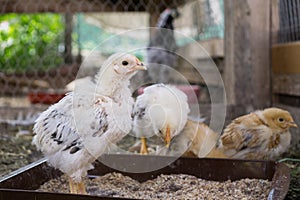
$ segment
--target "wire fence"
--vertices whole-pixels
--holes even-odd
[[[94,0],[88,1],[82,0],[72,1],[54,0],[50,1],[38,0],[23,1],[19,0],[0,0],[1,5],[0,13],[0,112],[2,121],[20,118],[18,108],[22,109],[27,108],[41,110],[60,99],[68,90],[67,85],[75,79],[79,68],[82,62],[97,45],[111,37],[128,30],[144,27],[158,27],[160,16],[166,9],[177,9],[181,15],[173,21],[174,30],[179,34],[175,34],[176,44],[179,49],[191,42],[180,36],[181,33],[198,41],[216,38],[224,39],[224,17],[223,0],[144,0],[140,1],[134,0]],[[106,46],[99,51],[97,59],[87,61],[92,73],[111,54],[117,51],[120,46],[138,46],[142,43],[148,45],[153,34],[146,31],[142,34],[125,37],[115,37],[110,46]],[[146,55],[137,55],[143,60]],[[27,118],[32,119],[32,114]]]
[[[298,0],[280,0],[279,3],[279,25],[280,25],[278,33],[278,42],[281,43],[285,43],[289,42],[298,41],[300,40],[300,1]]]

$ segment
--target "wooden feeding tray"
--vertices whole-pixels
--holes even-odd
[[[279,200],[284,199],[288,190],[290,179],[289,168],[283,164],[270,161],[257,161],[241,160],[219,159],[213,159],[205,158],[201,159],[189,158],[179,158],[174,162],[167,166],[157,170],[149,172],[140,173],[120,172],[105,165],[100,162],[96,162],[94,170],[89,171],[89,175],[92,177],[105,175],[106,173],[118,172],[130,177],[140,182],[153,179],[162,174],[168,175],[173,174],[186,174],[195,176],[206,180],[223,181],[230,180],[234,181],[246,178],[261,179],[266,179],[272,181],[271,188],[268,199]],[[59,171],[49,167],[45,160],[41,160],[18,170],[5,177],[0,178],[0,200],[52,200],[56,199],[73,200],[85,200],[108,199],[122,199],[120,198],[104,197],[84,195],[77,195],[60,193],[40,192],[35,190],[42,184],[61,175]],[[105,159],[115,160],[120,163],[124,163],[124,169],[134,167],[138,163],[147,163],[149,166],[167,159],[172,160],[172,157],[154,156],[126,155],[104,155]]]

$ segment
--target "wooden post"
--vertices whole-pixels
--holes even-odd
[[[228,104],[239,107],[244,109],[244,112],[249,112],[258,109],[267,107],[271,105],[271,92],[270,47],[270,0],[246,0],[242,1],[238,0],[225,0],[224,4],[225,12],[225,60],[224,79]]]
[[[280,22],[279,15],[279,5],[278,0],[271,0],[271,20],[270,18],[271,24],[271,44],[274,44],[278,42],[278,32],[280,27],[279,20]]]
[[[70,64],[73,63],[72,54],[72,30],[73,26],[72,22],[73,14],[71,13],[66,13],[65,16],[65,52],[64,56],[65,62],[66,64]]]
[[[149,27],[151,27],[149,31],[150,31],[149,38],[150,39],[154,36],[155,32],[155,28],[152,27],[156,27],[157,22],[159,18],[160,14],[157,10],[153,9],[149,9],[148,11],[149,15]]]

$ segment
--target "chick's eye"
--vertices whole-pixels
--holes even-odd
[[[122,65],[126,66],[127,65],[129,64],[128,61],[122,61]]]
[[[280,122],[284,122],[284,119],[282,118],[278,118],[279,123]]]

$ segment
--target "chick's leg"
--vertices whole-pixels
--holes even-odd
[[[141,145],[140,154],[145,155],[149,154],[147,146],[147,142],[145,137],[141,137]]]
[[[168,124],[166,127],[166,132],[165,137],[164,141],[165,139],[165,144],[167,148],[169,148],[171,140],[171,132],[170,127]]]
[[[81,183],[77,183],[77,191],[78,193],[76,194],[87,194],[85,185],[83,181],[79,182]]]
[[[70,193],[75,194],[77,194],[76,185],[76,183],[72,180],[73,179],[69,177],[69,183]]]
[[[83,181],[82,181],[78,183],[72,180],[72,178],[69,178],[69,181],[70,193],[75,194],[87,194],[85,187],[85,185]]]

